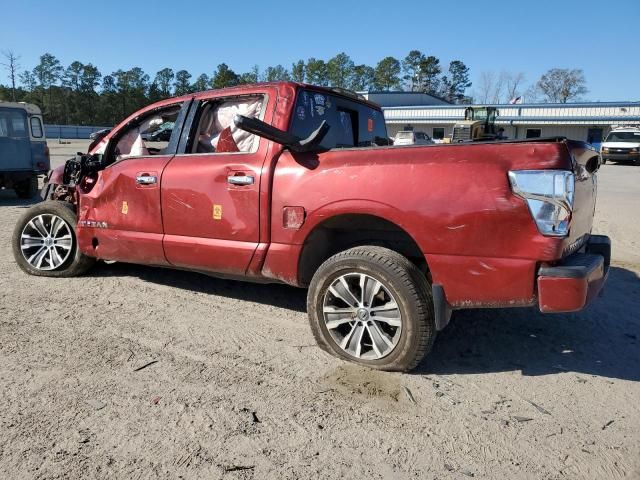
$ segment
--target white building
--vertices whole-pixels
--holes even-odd
[[[614,125],[640,125],[640,102],[588,102],[590,103],[495,105],[498,109],[497,125],[505,129],[505,135],[511,139],[561,136],[582,141],[599,144]],[[467,105],[452,105],[439,98],[424,94],[407,92],[363,92],[365,97],[382,106],[389,135],[393,138],[398,131],[409,129],[425,132],[433,138],[438,139],[450,136],[455,123],[464,119],[464,111]]]

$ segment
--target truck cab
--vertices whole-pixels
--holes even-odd
[[[40,109],[35,105],[24,103],[6,102],[0,101],[0,188],[13,188],[20,198],[31,198],[38,192],[38,175],[47,173],[50,167],[49,151],[46,142],[42,116]]]
[[[632,162],[638,166],[640,163],[640,126],[616,127],[608,134],[601,146],[601,156],[604,164],[608,161],[625,162]]]

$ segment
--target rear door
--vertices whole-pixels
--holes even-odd
[[[203,98],[193,107],[188,121],[189,131],[185,130],[179,151],[167,166],[163,175],[161,188],[164,229],[164,251],[169,263],[176,266],[232,275],[244,275],[260,240],[260,218],[259,211],[261,174],[270,142],[236,129],[232,122],[233,116],[239,114],[255,117],[270,123],[276,99],[275,90],[269,93],[222,97]]]
[[[31,157],[31,148],[30,139],[27,122],[27,115],[24,109],[0,107],[0,171],[31,170],[32,166]]]

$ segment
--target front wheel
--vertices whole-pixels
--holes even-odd
[[[372,246],[350,248],[333,256],[323,263],[313,277],[308,294],[307,305],[312,331],[319,346],[330,353],[346,360],[382,370],[393,371],[407,371],[416,367],[431,348],[436,335],[435,319],[431,289],[424,275],[407,258],[389,249]]]
[[[14,229],[12,240],[12,246],[14,257],[19,267],[28,274],[40,276],[57,277],[68,277],[80,275],[88,270],[93,264],[95,260],[82,254],[79,248],[75,234],[76,220],[76,215],[71,204],[58,201],[45,201],[34,206],[27,210],[19,220]]]

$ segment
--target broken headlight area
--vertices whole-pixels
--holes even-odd
[[[85,155],[79,154],[68,160],[65,164],[63,176],[63,181],[65,185],[74,186],[79,186],[84,190],[88,188],[90,190],[93,186],[97,177],[97,172],[104,168],[103,155]]]

